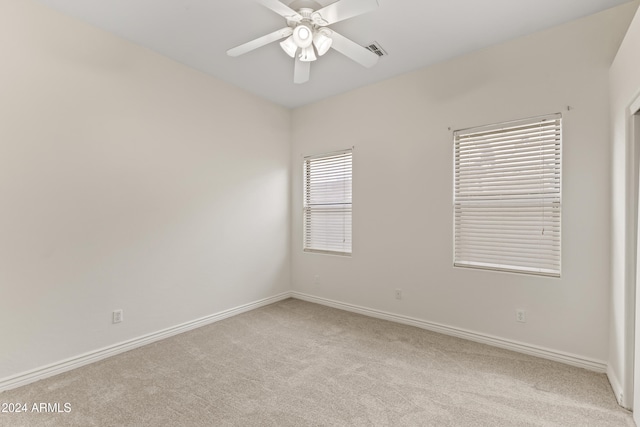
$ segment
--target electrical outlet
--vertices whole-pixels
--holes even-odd
[[[400,289],[396,289],[395,292],[395,298],[399,300],[402,299],[402,290]]]
[[[315,275],[314,278],[314,285],[318,285],[320,282],[320,277],[319,275]]]
[[[119,323],[123,321],[123,309],[113,310],[112,323]]]
[[[516,312],[516,321],[518,322],[525,323],[526,321],[526,311],[522,309],[517,309]]]

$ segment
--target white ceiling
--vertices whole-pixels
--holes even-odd
[[[39,2],[233,84],[281,105],[293,108],[379,81],[523,35],[534,32],[625,3],[630,0],[379,0],[380,6],[376,11],[330,26],[362,46],[376,40],[388,53],[373,68],[367,69],[332,50],[311,65],[311,81],[302,85],[293,84],[293,61],[274,43],[236,58],[228,57],[225,50],[286,26],[283,18],[252,0],[38,0]],[[324,6],[335,0],[316,0]],[[281,0],[287,5],[292,0]]]

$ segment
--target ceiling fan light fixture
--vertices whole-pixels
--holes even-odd
[[[323,56],[330,48],[332,44],[333,40],[329,37],[322,31],[317,31],[313,39],[313,43],[317,50],[319,56]]]
[[[308,47],[312,44],[313,40],[313,32],[311,28],[304,24],[300,24],[295,28],[292,36],[294,41],[297,46],[303,49]]]
[[[371,67],[378,61],[380,49],[374,50],[371,45],[366,47],[362,46],[327,27],[334,24],[374,10],[379,7],[379,0],[254,0],[282,17],[286,20],[286,27],[277,30],[227,50],[227,55],[233,57],[239,56],[274,42],[278,42],[287,55],[294,59],[294,83],[300,84],[309,81],[311,62],[326,54],[329,49],[335,49],[340,53],[367,68]],[[320,3],[330,3],[325,5]]]
[[[316,60],[317,59],[313,46],[310,46],[303,49],[299,57],[301,61],[306,62],[311,62]]]
[[[295,58],[295,57],[298,47],[294,41],[292,36],[291,36],[286,39],[283,41],[279,43],[282,48],[290,57]]]

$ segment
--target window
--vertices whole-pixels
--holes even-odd
[[[472,267],[560,277],[561,240],[561,114],[464,130],[454,131],[454,265],[460,267]]]
[[[352,149],[318,156],[304,158],[304,233],[303,243],[304,251],[325,253],[341,255],[350,255],[352,244],[351,234],[352,224]]]

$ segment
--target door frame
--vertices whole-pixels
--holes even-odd
[[[627,242],[629,249],[626,268],[628,276],[627,307],[631,306],[627,317],[628,327],[626,337],[626,360],[627,378],[626,385],[627,401],[634,410],[633,415],[635,423],[640,426],[640,282],[640,241],[638,237],[640,228],[640,129],[640,95],[638,95],[629,107],[627,116],[628,146],[628,174],[627,178],[628,188],[627,198],[629,202],[627,212],[628,235]]]

